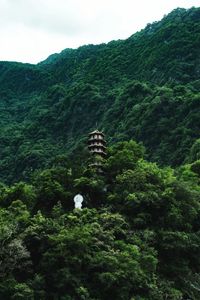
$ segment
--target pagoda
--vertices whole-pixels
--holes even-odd
[[[89,133],[88,146],[88,150],[89,148],[90,153],[96,156],[101,156],[99,157],[105,158],[106,154],[106,146],[105,135],[101,132],[97,130],[93,131],[94,132]]]

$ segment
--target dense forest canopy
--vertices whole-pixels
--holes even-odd
[[[161,169],[155,163],[147,162],[144,158],[144,147],[134,141],[116,143],[107,149],[108,155],[102,166],[104,173],[100,174],[89,166],[90,157],[85,157],[83,166],[74,164],[74,168],[69,167],[68,161],[61,161],[51,168],[34,173],[31,183],[18,182],[10,187],[4,185],[0,186],[0,260],[1,266],[0,299],[64,299],[69,300],[80,299],[97,300],[108,299],[139,300],[176,300],[185,299],[198,300],[200,296],[200,185],[200,160],[183,166],[177,171],[167,167]],[[74,209],[73,198],[77,191],[84,196],[83,210]]]
[[[0,62],[0,206],[0,299],[57,300],[123,300],[200,300],[200,113],[200,8],[183,9],[178,8],[158,22],[149,25],[126,40],[113,41],[107,44],[83,46],[77,49],[66,49],[59,54],[52,55],[44,61],[36,65],[8,62]],[[106,159],[102,163],[101,174],[91,167],[91,157],[87,149],[87,134],[97,127],[105,132],[108,146]],[[79,192],[84,196],[83,210],[74,209],[73,197]]]
[[[51,166],[52,160],[57,156],[71,153],[79,147],[89,131],[94,129],[96,125],[104,131],[110,144],[114,142],[133,139],[144,144],[147,150],[147,155],[149,159],[163,165],[177,166],[192,159],[191,149],[195,148],[198,156],[197,141],[199,134],[200,123],[198,114],[199,110],[200,68],[200,8],[192,8],[188,10],[177,8],[159,22],[147,25],[144,29],[125,40],[114,41],[107,44],[83,46],[77,49],[67,49],[59,54],[54,54],[44,61],[36,65],[25,64],[13,62],[0,62],[0,120],[1,124],[0,167],[0,180],[9,183],[24,179],[29,179],[31,171],[41,168]]]

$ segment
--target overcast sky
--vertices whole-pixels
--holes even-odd
[[[79,46],[92,43],[97,44],[110,41],[114,39],[124,39],[141,29],[148,23],[159,20],[166,14],[178,7],[189,8],[193,6],[200,7],[200,0],[0,0],[0,60],[6,60],[36,63],[44,59],[51,54],[61,51],[66,48],[75,48]]]

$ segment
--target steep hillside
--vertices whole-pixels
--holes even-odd
[[[4,91],[11,90],[12,93],[23,94],[44,90],[48,85],[53,83],[53,79],[51,78],[50,74],[43,69],[37,66],[33,65],[14,62],[0,62],[0,80],[1,94],[3,90]]]
[[[59,82],[61,81],[68,83],[81,79],[85,82],[96,83],[103,82],[103,84],[115,85],[118,82],[122,82],[122,77],[129,79],[134,79],[153,82],[157,84],[164,84],[172,82],[177,83],[186,83],[199,79],[200,69],[200,55],[199,51],[200,41],[200,9],[193,8],[189,10],[181,9],[177,9],[173,11],[159,22],[147,25],[145,29],[135,34],[125,41],[114,41],[109,43],[96,46],[90,45],[81,47],[76,50],[66,49],[59,55],[52,56],[41,64],[53,72]]]
[[[97,46],[89,45],[75,50],[65,49],[61,54],[53,54],[46,60],[36,65],[0,61],[0,257],[0,299],[7,300],[57,300],[108,300],[200,300],[200,294],[200,78],[200,8],[175,10],[159,22],[151,24],[125,41],[115,41]],[[86,147],[87,133],[97,127],[104,130],[108,144],[106,159],[101,162],[102,172],[98,172],[90,165],[93,160]],[[84,196],[83,209],[74,209],[74,197],[78,192]]]
[[[108,143],[133,138],[139,142],[143,142],[147,149],[147,156],[160,164],[177,166],[184,162],[198,157],[200,151],[197,140],[200,132],[199,114],[200,96],[199,98],[200,82],[199,78],[200,70],[200,8],[186,9],[176,9],[160,21],[147,25],[145,29],[135,34],[126,40],[114,41],[107,44],[83,46],[75,50],[71,49],[66,49],[59,54],[52,55],[46,60],[36,65],[7,62],[0,62],[0,119],[1,125],[0,136],[1,140],[0,149],[0,179],[7,182],[11,182],[22,179],[28,179],[33,170],[52,164],[56,157],[65,154],[73,153],[77,149],[84,146],[83,142],[89,131],[98,126],[106,132]]]

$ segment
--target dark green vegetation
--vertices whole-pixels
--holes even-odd
[[[56,54],[37,65],[0,62],[0,181],[0,281],[0,299],[57,300],[200,300],[200,94],[200,8],[193,8],[189,10],[179,9],[175,10],[161,21],[151,24],[125,41],[117,41],[96,46],[88,45],[75,50],[67,49],[60,54]],[[104,130],[109,144],[107,159],[103,164],[104,174],[100,175],[88,167],[90,158],[85,146],[87,133],[97,127]],[[73,210],[73,197],[78,191],[82,193],[85,201],[83,210]]]
[[[150,24],[143,30],[123,41],[116,41],[96,46],[90,45],[81,47],[77,50],[67,49],[60,54],[52,55],[45,61],[37,65],[32,65],[8,62],[0,62],[0,120],[1,124],[0,139],[0,180],[9,183],[28,178],[32,170],[51,166],[55,157],[61,155],[72,152],[80,146],[82,140],[88,132],[96,127],[103,129],[110,144],[114,142],[132,139],[143,142],[147,150],[148,158],[162,165],[179,165],[190,160],[190,150],[200,133],[199,109],[200,99],[199,93],[200,85],[200,8],[193,8],[189,10],[181,9],[175,10],[161,21]]]
[[[144,148],[132,141],[118,143],[109,149],[107,159],[104,164],[104,175],[99,175],[92,170],[87,168],[87,159],[83,169],[70,169],[60,166],[45,170],[35,174],[31,184],[18,183],[9,188],[2,185],[0,197],[0,227],[1,231],[0,242],[0,258],[1,268],[0,299],[80,299],[97,300],[108,299],[138,300],[145,299],[160,300],[169,299],[173,300],[186,299],[199,300],[200,294],[200,161],[185,165],[176,173],[170,168],[159,169],[156,164],[150,163],[143,159]],[[73,196],[79,191],[85,196],[84,210],[73,210]]]

